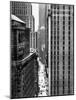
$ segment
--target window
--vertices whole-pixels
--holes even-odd
[[[63,22],[65,20],[65,16],[63,16]]]
[[[59,24],[59,20],[57,20],[57,24]]]
[[[68,51],[68,55],[70,55],[70,51]]]
[[[59,18],[59,11],[57,11],[58,16]]]
[[[57,7],[58,11],[59,9],[59,4]]]
[[[70,11],[68,11],[69,16],[70,15]]]
[[[63,50],[63,55],[65,55],[65,52]]]
[[[69,27],[71,23],[69,20],[68,23]]]
[[[70,30],[70,26],[68,26],[68,30]]]
[[[63,70],[65,70],[65,66],[63,64]]]
[[[65,46],[63,46],[63,51],[65,48]]]
[[[57,51],[57,55],[59,55],[59,51]]]
[[[57,50],[59,50],[59,46],[57,46]]]
[[[69,51],[70,50],[70,46],[68,46]]]
[[[70,65],[70,59],[68,62],[68,65]]]
[[[56,14],[56,11],[54,11],[54,14]]]
[[[56,5],[54,5],[54,9],[56,9]]]
[[[68,7],[69,9],[70,11],[70,6]]]
[[[65,25],[65,21],[63,21],[63,25]]]
[[[57,59],[59,59],[59,55],[57,55]]]
[[[70,45],[70,41],[68,41],[69,46]]]
[[[65,45],[65,41],[63,41],[63,45]]]
[[[65,10],[65,5],[63,5],[63,10]]]
[[[70,70],[70,65],[68,65],[68,70]]]
[[[70,19],[70,15],[68,18],[69,22],[71,18]]]
[[[54,36],[55,41],[56,40],[56,36]]]
[[[65,11],[63,11],[63,16],[65,13]]]
[[[59,41],[57,41],[57,45],[59,45]]]
[[[63,27],[63,30],[65,30],[65,24]]]
[[[65,40],[65,36],[63,36],[63,40]]]

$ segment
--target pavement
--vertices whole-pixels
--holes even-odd
[[[48,78],[46,76],[45,65],[39,60],[39,56],[37,60],[39,65],[38,75],[38,79],[39,91],[38,96],[48,96]]]

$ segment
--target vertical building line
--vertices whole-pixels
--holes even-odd
[[[52,4],[51,7],[51,96],[52,94],[52,78],[53,80],[52,73],[53,75],[52,70],[53,69],[52,66],[53,68],[52,62],[53,50],[52,52],[53,46],[52,44],[53,40],[53,34],[52,30],[53,32],[52,27],[52,23],[53,25],[52,18]]]
[[[57,95],[59,95],[59,6],[58,4],[57,11],[58,11],[57,16]]]
[[[56,5],[54,5],[54,95],[56,95],[56,66],[57,68],[56,63],[56,51],[57,43],[56,45],[57,39],[56,41],[57,36],[56,32],[57,34],[56,29]]]
[[[51,18],[50,14],[49,14],[51,12],[50,9],[50,5],[48,5],[48,8],[50,12],[48,13],[48,64],[49,74],[49,81],[48,79],[49,83],[49,97],[51,94],[50,95],[51,85],[51,72],[50,74],[51,70],[51,65],[50,67],[51,63],[50,60],[51,62],[51,49],[50,51],[51,45]]]
[[[68,16],[69,14],[68,21],[68,94],[70,94],[70,32],[71,34],[70,26],[71,20],[69,19],[71,19],[70,15],[71,17],[70,12],[71,9],[70,8],[70,5],[68,10],[69,10],[68,14],[69,12]]]
[[[32,34],[32,53],[33,51],[33,44],[34,46],[33,41],[34,41],[33,36],[33,31]]]
[[[63,5],[63,94],[64,96],[65,88],[65,5]]]
[[[74,93],[74,4],[73,6],[73,95]]]

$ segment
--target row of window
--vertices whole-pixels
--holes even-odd
[[[59,51],[59,46],[56,46],[52,47],[52,44],[51,46],[51,50],[55,51]],[[65,43],[63,46],[63,51],[65,51]],[[71,48],[69,44],[68,46],[68,51],[70,51],[70,47]],[[56,49],[52,49],[54,48],[58,48]],[[69,43],[70,45],[70,42]]]
[[[58,74],[57,77],[58,78],[60,77],[58,76],[60,71],[58,70],[58,66],[56,71],[56,69],[55,69],[51,71],[52,73],[51,77],[52,76],[54,75],[55,78],[56,73]],[[63,67],[64,69],[63,70],[63,74],[65,74],[65,66]],[[70,70],[68,68],[68,77],[70,74]],[[53,74],[54,72],[55,74],[55,75]],[[63,77],[65,77],[64,75]],[[55,66],[55,68],[56,68],[56,67]],[[51,81],[52,81],[52,80],[51,79]],[[58,81],[58,80],[57,79],[57,81]],[[63,81],[64,81],[64,80],[63,79]]]
[[[19,10],[13,10],[13,13],[17,15],[17,14],[20,15],[18,14],[23,14],[23,15],[27,14],[27,10],[21,10],[17,9]]]
[[[54,12],[52,9],[51,14],[55,14],[53,15],[58,14],[58,15],[61,14],[65,15],[66,14],[71,15],[72,12],[70,11],[60,11],[62,10],[58,11],[54,10]]]
[[[63,5],[63,6],[57,4],[56,6],[55,4],[53,5],[52,3],[51,8],[51,9],[55,9],[56,11],[56,9],[60,10],[58,9],[62,10],[60,9],[67,10],[67,9],[70,10],[72,9],[72,7],[68,5],[68,6]]]

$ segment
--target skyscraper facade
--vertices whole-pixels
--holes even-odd
[[[47,38],[48,42],[47,40],[48,50],[48,57],[49,55],[48,59],[49,75],[50,93],[50,95],[66,95],[73,94],[74,92],[74,42],[73,44],[74,40],[74,6],[72,5],[63,5],[55,4],[51,4],[50,7],[47,7],[48,14],[47,25]]]
[[[42,60],[46,60],[46,64],[48,68],[46,69],[48,69],[49,91],[49,95],[53,96],[58,95],[63,95],[74,94],[74,7],[73,5],[55,4],[39,4],[39,29],[41,29],[40,32],[39,40],[40,44],[39,49]],[[45,44],[45,53],[42,53],[41,46],[42,44]],[[43,42],[44,40],[44,43]]]

